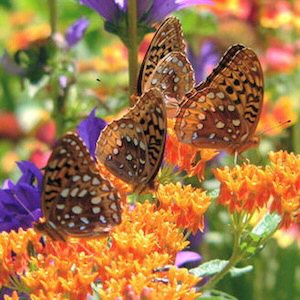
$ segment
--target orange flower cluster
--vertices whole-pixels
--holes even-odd
[[[285,151],[280,151],[278,152],[271,152],[269,156],[271,163],[271,165],[267,167],[266,171],[272,179],[272,193],[273,199],[271,207],[271,212],[275,211],[284,217],[282,223],[284,227],[288,227],[292,223],[300,223],[300,155],[298,155],[291,153],[290,154]]]
[[[122,223],[114,229],[108,237],[87,240],[83,239],[72,239],[67,243],[51,241],[48,237],[44,247],[40,242],[40,234],[31,230],[0,234],[0,243],[1,261],[0,265],[1,281],[1,286],[13,286],[11,278],[18,278],[22,291],[26,291],[32,299],[86,299],[88,294],[98,293],[102,299],[120,299],[126,297],[126,299],[157,299],[161,298],[172,299],[196,299],[199,295],[193,287],[200,280],[185,269],[172,268],[164,273],[153,272],[156,268],[169,264],[174,264],[176,253],[186,247],[188,243],[185,239],[181,229],[177,227],[177,216],[169,209],[157,208],[154,204],[146,203],[124,209]],[[6,296],[6,299],[19,299],[15,293],[12,297]],[[29,252],[28,248],[35,249]],[[14,257],[10,254],[14,251]],[[158,278],[164,278],[163,282]],[[93,291],[91,284],[94,283]]]
[[[263,169],[254,165],[246,164],[241,166],[237,165],[231,169],[227,166],[221,169],[215,169],[213,172],[215,176],[221,183],[220,192],[218,200],[221,205],[228,206],[231,213],[234,211],[240,212],[245,211],[249,213],[254,213],[254,211],[263,207],[269,200],[271,193],[268,176]]]
[[[208,208],[211,202],[211,197],[207,196],[205,191],[203,191],[200,189],[194,189],[191,185],[183,186],[178,182],[176,185],[172,183],[164,186],[160,185],[157,192],[157,197],[159,201],[159,207],[166,209],[170,209],[175,217],[176,218],[177,226],[181,228],[186,228],[190,230],[195,234],[199,230],[203,231],[204,225],[204,214]]]
[[[275,212],[282,216],[282,227],[288,227],[293,223],[300,224],[300,155],[296,155],[285,151],[270,152],[270,158],[271,164],[265,168],[258,167],[254,165],[246,164],[240,166],[236,166],[232,168],[226,167],[214,170],[215,176],[221,183],[219,198],[219,203],[229,207],[230,212],[236,211],[241,212],[253,213],[257,210],[263,208],[267,208],[271,213]]]
[[[166,143],[165,154],[165,158],[166,162],[177,166],[182,171],[186,171],[188,176],[191,177],[197,175],[199,180],[203,180],[205,167],[207,162],[211,160],[219,153],[215,150],[211,149],[199,149],[187,144],[179,143],[175,133],[173,129],[174,125],[172,120],[168,120],[168,134]],[[200,160],[197,161],[197,156],[200,152]]]

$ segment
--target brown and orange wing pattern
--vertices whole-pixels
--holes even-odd
[[[96,153],[98,159],[116,176],[128,183],[133,185],[134,191],[140,192],[147,186],[151,187],[152,183],[158,172],[162,161],[164,152],[167,128],[166,121],[166,112],[163,95],[157,88],[152,88],[143,94],[138,100],[136,104],[124,117],[109,124],[103,131],[98,139]]]
[[[178,138],[181,142],[193,144],[198,147],[207,148],[224,149],[230,153],[241,152],[257,143],[257,139],[254,135],[259,119],[261,113],[263,101],[263,73],[258,59],[256,55],[252,50],[241,45],[235,45],[228,50],[218,65],[207,79],[186,95],[186,99],[181,104],[176,119],[175,130]]]
[[[95,162],[91,157],[85,145],[78,135],[74,133],[68,133],[59,140],[50,157],[44,174],[42,198],[42,208],[45,219],[45,223],[37,223],[35,227],[47,233],[55,239],[64,240],[69,236],[78,237],[92,237],[102,235],[110,231],[113,227],[121,222],[121,217],[120,196],[112,184],[101,176]]]

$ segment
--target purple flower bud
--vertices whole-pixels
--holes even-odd
[[[93,109],[87,118],[80,122],[80,123],[77,127],[78,132],[80,136],[83,140],[89,151],[91,156],[95,157],[95,153],[96,145],[99,135],[106,125],[106,122],[102,119],[96,117],[95,114],[95,110],[97,109]]]
[[[83,37],[86,30],[89,25],[89,21],[86,18],[82,17],[75,22],[67,29],[65,37],[68,47],[72,47],[76,45]]]

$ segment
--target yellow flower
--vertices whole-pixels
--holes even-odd
[[[195,189],[190,186],[183,186],[179,183],[175,184],[172,183],[167,185],[160,185],[156,195],[159,201],[159,206],[164,209],[170,209],[176,218],[176,222],[178,227],[190,229],[194,234],[199,230],[203,230],[204,224],[204,214],[207,210],[211,202],[211,198],[207,196],[205,192],[200,189]]]

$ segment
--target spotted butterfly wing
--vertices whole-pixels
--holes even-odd
[[[222,149],[232,154],[237,152],[240,153],[255,145],[259,142],[259,138],[254,135],[258,123],[262,108],[263,100],[263,73],[258,59],[255,53],[250,49],[241,45],[233,45],[225,54],[218,65],[208,77],[205,81],[201,83],[186,95],[186,99],[181,104],[176,118],[175,129],[178,138],[181,142],[191,144],[201,148],[207,148]]]
[[[45,222],[35,224],[35,228],[46,233],[55,240],[59,240],[66,241],[68,236],[77,237],[94,237],[103,235],[111,230],[113,226],[119,224],[121,220],[120,196],[112,184],[101,176],[98,168],[95,162],[91,157],[84,143],[76,133],[68,133],[59,140],[50,157],[46,167],[43,181],[42,202],[42,210],[45,218]]]
[[[193,69],[191,65],[187,60],[185,54],[176,51],[168,54],[162,59],[160,61],[157,66],[151,74],[148,79],[144,86],[144,90],[147,90],[153,87],[156,87],[161,90],[168,99],[175,99],[176,102],[180,101],[187,92],[191,90],[194,86],[194,73]]]
[[[156,87],[162,91],[167,97],[179,100],[180,101],[185,93],[194,87],[194,73],[192,67],[185,54],[185,45],[180,21],[175,17],[169,17],[160,25],[153,38],[147,51],[140,69],[138,80],[137,90],[139,95],[151,88]]]
[[[97,143],[96,155],[99,160],[116,176],[128,183],[132,185],[135,192],[142,192],[146,186],[152,187],[154,179],[158,173],[163,157],[165,145],[167,124],[166,123],[166,113],[164,101],[164,97],[158,89],[152,88],[143,94],[139,99],[134,107],[130,109],[128,113],[120,119],[112,122],[103,130]]]

